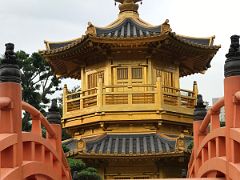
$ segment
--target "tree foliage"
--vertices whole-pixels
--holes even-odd
[[[69,158],[68,160],[71,171],[73,176],[73,180],[78,180],[76,179],[83,180],[101,180],[101,178],[98,174],[96,169],[92,167],[87,167],[85,163],[81,160],[79,159],[75,159]]]
[[[62,144],[62,148],[64,153],[71,151],[70,150],[67,146]]]
[[[62,141],[63,141],[67,139],[71,138],[71,135],[68,134],[66,130],[67,129],[62,129]]]
[[[31,55],[28,54],[23,51],[19,51],[16,53],[18,60],[18,64],[22,73],[22,78],[21,76],[22,81],[23,95],[23,100],[28,103],[30,104],[40,111],[46,116],[45,112],[46,104],[50,103],[50,99],[49,97],[58,90],[60,90],[58,87],[61,81],[58,79],[56,77],[53,73],[50,66],[49,65],[39,53],[34,53]],[[28,123],[30,118],[28,113],[24,113],[23,124],[23,129],[28,131],[30,127]]]

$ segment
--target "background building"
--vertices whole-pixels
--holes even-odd
[[[120,13],[117,20],[105,27],[97,27],[90,23],[87,28],[86,34],[79,38],[64,42],[46,42],[46,50],[41,52],[51,65],[56,74],[60,77],[71,77],[81,80],[81,90],[71,93],[64,86],[63,101],[63,114],[62,125],[74,137],[64,143],[72,150],[66,155],[83,159],[89,164],[97,168],[104,179],[140,179],[174,177],[181,177],[182,169],[186,169],[189,155],[188,146],[191,142],[193,111],[198,93],[196,81],[192,90],[186,90],[180,89],[179,78],[207,70],[210,66],[210,62],[219,48],[213,45],[214,36],[207,38],[197,38],[178,35],[172,31],[168,20],[158,26],[153,26],[139,18],[137,0],[116,0],[119,4]]]

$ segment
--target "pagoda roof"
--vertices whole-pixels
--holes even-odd
[[[51,42],[45,41],[47,49],[47,50],[42,51],[40,52],[44,55],[53,55],[57,53],[63,52],[69,49],[76,47],[89,39],[90,40],[94,41],[109,40],[113,43],[117,43],[117,41],[125,41],[138,40],[140,41],[145,40],[154,42],[154,40],[158,40],[156,39],[164,36],[162,35],[164,34],[157,33],[157,30],[155,33],[148,31],[149,35],[146,35],[146,33],[147,32],[141,31],[144,32],[143,35],[139,36],[125,36],[121,37],[113,35],[107,35],[103,33],[102,35],[95,36],[85,35],[80,38],[64,42]],[[177,34],[173,32],[169,32],[165,34],[164,33],[165,37],[167,34],[168,36],[180,41],[180,42],[185,43],[193,47],[196,47],[206,49],[212,49],[217,50],[221,47],[219,46],[213,45],[214,40],[215,36],[203,38],[190,37]]]
[[[213,46],[215,36],[208,37],[204,38],[193,37],[181,35],[171,32],[172,31],[168,22],[170,21],[166,20],[162,25],[157,26],[153,26],[144,22],[144,21],[139,18],[127,17],[123,19],[120,19],[108,26],[104,27],[96,27],[89,22],[88,29],[85,36],[84,34],[82,37],[67,41],[61,42],[51,42],[45,41],[46,46],[47,50],[42,52],[48,52],[52,53],[66,50],[75,46],[81,43],[89,36],[97,37],[101,37],[107,39],[112,39],[118,41],[118,40],[139,39],[151,37],[157,37],[162,35],[168,33],[174,37],[186,43],[188,43],[194,46],[209,48],[219,48],[219,46]]]
[[[79,140],[73,139],[70,141],[64,143],[70,150],[70,151],[74,151],[80,145],[77,145],[79,142],[85,145],[82,145],[83,149],[79,148],[76,154],[88,155],[103,156],[119,156],[124,157],[128,156],[155,155],[166,155],[175,153],[179,153],[179,148],[176,143],[178,136],[173,137],[165,135],[161,135],[154,133],[151,134],[105,134],[105,135],[89,139],[83,139]],[[185,146],[182,151],[186,150],[192,139],[191,137],[184,137]],[[71,152],[68,154],[71,155]]]
[[[184,76],[205,71],[210,67],[209,65],[212,59],[220,47],[214,45],[214,36],[203,38],[185,36],[173,33],[168,20],[160,25],[154,26],[142,20],[137,11],[138,7],[135,0],[129,1],[123,0],[119,0],[120,6],[120,13],[116,21],[105,27],[99,27],[95,26],[91,23],[88,23],[86,34],[78,38],[72,40],[61,42],[53,42],[45,41],[46,46],[46,50],[40,52],[48,61],[57,75],[64,77],[69,77],[81,79],[79,71],[80,67],[84,67],[89,63],[95,63],[107,58],[107,52],[112,52],[114,51],[118,52],[123,50],[132,51],[136,48],[136,53],[142,51],[145,57],[149,57],[149,53],[157,51],[160,53],[155,56],[157,57],[162,56],[163,53],[175,55],[175,62],[179,59],[180,69],[180,76]],[[197,64],[193,62],[197,60]],[[125,53],[121,53],[122,56]],[[96,58],[100,58],[97,61]]]
[[[145,51],[146,57],[149,49],[156,50],[160,52],[162,49],[169,54],[175,55],[179,58],[174,58],[180,65],[180,75],[181,77],[205,71],[210,67],[210,62],[220,47],[213,45],[214,40],[214,36],[207,38],[202,38],[188,37],[176,34],[172,32],[166,32],[158,34],[151,34],[147,36],[128,37],[97,36],[88,34],[74,40],[65,42],[55,43],[46,42],[47,50],[40,52],[48,61],[56,74],[62,77],[70,77],[78,79],[82,79],[79,73],[80,67],[85,67],[87,63],[89,63],[95,58],[99,57],[99,61],[107,58],[107,54],[102,54],[112,49],[124,49],[132,50],[140,48],[142,52]],[[186,59],[177,59],[182,57]]]

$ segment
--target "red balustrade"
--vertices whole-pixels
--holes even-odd
[[[225,64],[224,94],[224,97],[218,100],[206,113],[201,96],[198,97],[198,103],[195,110],[195,120],[193,124],[194,134],[194,146],[189,164],[188,177],[193,178],[204,178],[221,177],[230,180],[236,180],[240,179],[240,65],[239,36],[231,36],[232,43],[229,52],[226,56],[228,58]],[[222,107],[225,109],[225,126],[220,128],[220,123],[219,114]]]
[[[17,65],[13,63],[16,59],[13,49],[13,44],[6,44],[7,47],[5,55],[5,59],[0,66],[0,180],[19,180],[23,179],[30,180],[70,180],[71,176],[69,167],[63,153],[61,141],[61,132],[62,134],[61,124],[50,124],[46,118],[35,108],[25,102],[22,102],[22,88],[20,82],[20,73]],[[31,132],[22,132],[22,110],[24,110],[31,115],[32,123],[32,127]],[[42,132],[42,128],[46,128],[46,137],[43,136]]]

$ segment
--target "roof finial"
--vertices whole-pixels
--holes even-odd
[[[207,113],[206,106],[204,103],[202,96],[203,95],[198,94],[200,95],[197,95],[197,105],[195,106],[194,115],[194,119],[195,121],[199,121],[204,119]]]
[[[1,60],[0,65],[0,82],[13,82],[20,83],[21,81],[21,74],[18,64],[16,55],[14,51],[14,44],[10,43],[6,43],[8,44],[5,44],[6,48],[5,54],[3,59]]]
[[[120,3],[119,7],[120,11],[120,13],[127,11],[132,11],[137,13],[138,11],[138,6],[139,8],[138,4],[135,3],[140,2],[141,2],[142,5],[142,0],[115,0],[115,4],[116,2]]]
[[[49,111],[47,114],[47,118],[50,123],[53,124],[61,124],[61,116],[59,112],[59,108],[57,104],[57,99],[54,99],[53,98],[52,103],[48,111]]]
[[[240,47],[239,40],[240,36],[236,35],[232,35],[234,36],[231,36],[231,43],[230,48],[228,54],[226,54],[227,59],[224,66],[224,73],[225,77],[235,76],[239,76],[240,74]]]

